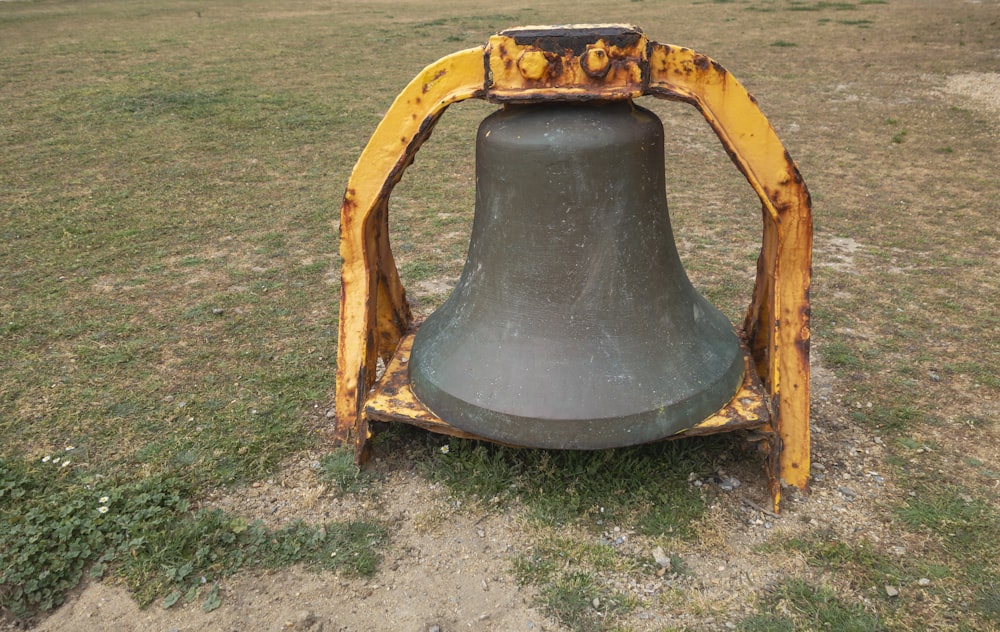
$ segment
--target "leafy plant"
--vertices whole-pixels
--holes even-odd
[[[298,523],[276,531],[213,508],[191,511],[186,498],[192,489],[182,479],[156,476],[138,481],[104,481],[92,485],[60,455],[34,464],[0,458],[0,564],[0,607],[22,617],[60,605],[66,592],[77,585],[87,570],[94,578],[110,574],[124,579],[143,606],[164,595],[163,605],[168,607],[184,596],[188,602],[201,596],[204,609],[213,610],[220,601],[217,580],[247,566],[273,567],[302,562],[315,568],[334,569],[351,574],[368,575],[375,571],[379,559],[378,548],[386,532],[378,523],[361,521],[314,526]]]

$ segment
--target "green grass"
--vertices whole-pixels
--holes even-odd
[[[98,479],[72,462],[83,455],[74,447],[32,463],[0,459],[0,538],[6,544],[0,551],[0,607],[22,618],[61,604],[66,592],[76,586],[85,573],[95,578],[107,575],[123,580],[142,606],[162,597],[168,607],[184,594],[189,602],[202,595],[202,607],[210,611],[220,604],[217,581],[243,568],[272,568],[296,563],[368,576],[378,567],[380,543],[385,536],[385,528],[373,520],[315,525],[298,524],[275,530],[219,510],[191,510],[189,499],[195,489],[183,478],[154,476],[137,481]]]
[[[985,572],[996,566],[996,554],[1000,548],[1000,513],[983,499],[974,497],[965,489],[949,485],[934,485],[928,483],[920,484],[914,496],[905,501],[896,511],[898,518],[910,527],[927,529],[941,538],[947,551],[955,557],[972,555],[984,560],[985,564],[975,567]]]
[[[642,577],[642,563],[622,555],[609,545],[581,543],[571,539],[550,538],[535,545],[532,552],[515,560],[514,571],[520,583],[535,586],[539,593],[537,601],[545,612],[558,619],[571,629],[586,632],[595,632],[612,629],[609,623],[617,616],[633,611],[637,604],[635,599],[606,585],[599,579],[615,571]]]
[[[847,632],[879,632],[887,629],[880,621],[878,617],[868,612],[860,605],[846,602],[827,587],[814,585],[801,580],[789,580],[780,587],[765,609],[770,611],[752,616],[742,621],[739,628],[745,632],[754,632],[796,630],[835,630]],[[789,614],[779,614],[773,611],[779,602]]]
[[[597,451],[561,451],[512,449],[474,441],[450,439],[425,467],[429,477],[445,484],[455,494],[494,504],[523,506],[528,516],[543,525],[580,524],[599,531],[615,524],[634,524],[644,534],[686,537],[693,534],[692,523],[702,515],[705,505],[701,492],[687,481],[691,472],[702,473],[705,467],[729,448],[726,442],[716,439],[669,442],[633,448]]]
[[[813,3],[809,3],[793,0],[785,7],[785,10],[792,11],[813,11],[834,10],[839,11],[850,10],[854,10],[858,7],[854,3],[846,2],[832,2],[822,1]]]

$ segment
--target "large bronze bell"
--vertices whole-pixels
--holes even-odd
[[[477,138],[476,205],[470,246],[463,272],[450,298],[419,328],[408,365],[412,390],[426,407],[458,428],[502,443],[546,448],[597,449],[653,442],[695,425],[728,403],[743,380],[744,360],[731,322],[693,288],[680,262],[670,226],[664,184],[663,126],[655,115],[627,100],[613,102],[509,104],[482,122]]]

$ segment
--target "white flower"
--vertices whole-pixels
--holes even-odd
[[[109,501],[109,497],[107,496],[101,496],[103,497],[99,498],[99,502],[102,504],[107,504]]]
[[[54,457],[52,460],[53,463],[57,463],[60,461],[60,457],[56,456],[58,457]]]
[[[70,465],[71,463],[71,462],[68,458],[61,463],[61,467],[65,467]]]
[[[107,513],[109,510],[110,509],[106,506],[101,506],[98,508],[98,512],[102,514]]]
[[[40,460],[45,463],[49,462],[51,460],[51,456],[47,455]]]
[[[71,451],[75,449],[74,446],[70,445],[65,448],[65,451]]]
[[[445,445],[441,446],[440,451],[443,454],[448,454],[450,449],[449,445]]]

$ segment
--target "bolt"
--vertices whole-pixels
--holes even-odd
[[[536,50],[527,50],[522,53],[517,62],[518,68],[524,78],[531,80],[541,80],[545,75],[548,69],[548,61],[542,51]]]
[[[605,49],[601,48],[589,47],[581,60],[581,66],[586,74],[595,79],[604,77],[607,74],[610,67],[610,59]]]

